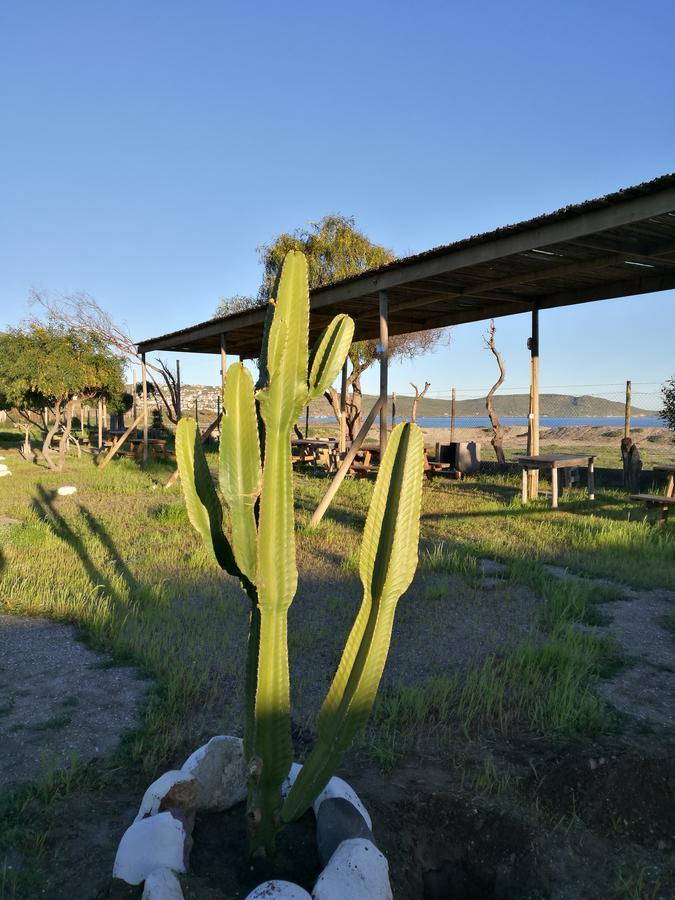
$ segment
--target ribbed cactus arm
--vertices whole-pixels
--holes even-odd
[[[231,366],[226,375],[223,396],[223,414],[220,431],[220,489],[231,514],[232,542],[234,553],[238,566],[251,582],[255,582],[257,562],[257,530],[255,518],[255,504],[260,494],[262,475],[257,417],[254,394],[253,379],[243,364],[238,363]]]
[[[342,314],[335,317],[319,337],[310,355],[309,393],[310,399],[318,399],[330,387],[337,376],[345,361],[352,342],[354,330],[354,322],[348,315]]]
[[[423,466],[423,438],[418,426],[407,424],[398,425],[393,431],[379,471],[366,524],[360,560],[360,573],[364,588],[363,602],[344,650],[341,661],[320,713],[318,741],[300,773],[283,806],[282,815],[285,821],[292,821],[305,811],[325,785],[356,733],[367,721],[379,684],[388,652],[397,602],[412,580],[417,563]]]
[[[287,642],[287,612],[297,589],[290,433],[300,411],[307,401],[307,351],[309,308],[306,259],[303,254],[290,252],[285,259],[273,309],[273,317],[267,330],[267,345],[264,351],[267,382],[256,394],[265,428],[265,445],[258,529],[257,583],[260,618],[260,638],[252,749],[257,771],[250,781],[249,812],[254,823],[252,845],[270,847],[280,819],[281,785],[288,772],[292,759],[290,731],[290,696]]]
[[[204,455],[197,423],[192,418],[183,418],[178,423],[176,433],[176,455],[182,488],[190,521],[194,528],[200,533],[205,544],[211,548],[220,566],[231,575],[242,579],[242,573],[237,565],[230,545],[222,530],[222,508],[214,487],[211,475]]]

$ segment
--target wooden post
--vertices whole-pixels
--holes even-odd
[[[382,460],[386,447],[388,434],[387,407],[386,403],[388,391],[388,296],[386,291],[379,291],[380,351],[380,441],[380,460]]]
[[[451,418],[450,439],[450,443],[453,443],[455,439],[455,426],[456,404],[456,390],[453,386],[451,396]]]
[[[346,453],[346,406],[347,384],[347,361],[346,359],[342,369],[340,395],[340,412],[339,435],[339,450],[340,454]]]
[[[130,426],[126,429],[123,435],[116,441],[112,445],[107,454],[99,466],[99,469],[103,469],[114,456],[124,443],[132,432],[138,425],[143,417],[142,413],[138,417],[134,419]]]
[[[180,420],[182,413],[181,386],[180,361],[177,358],[176,363],[176,411],[177,419]]]
[[[137,395],[136,391],[137,381],[137,371],[135,366],[132,371],[132,376],[133,380],[132,387],[132,417],[135,421],[138,415],[137,404]]]
[[[103,442],[103,424],[102,403],[102,399],[99,397],[97,407],[97,415],[98,437],[98,448],[99,452],[102,448]]]
[[[535,456],[539,454],[539,323],[538,310],[535,306],[532,310],[532,329],[530,339],[528,343],[531,355],[531,445],[529,453]],[[528,494],[531,499],[536,499],[538,495],[539,469],[532,469],[529,474],[529,487]]]
[[[624,434],[624,438],[630,438],[631,414],[631,381],[627,379],[626,385],[625,408]]]
[[[221,398],[219,394],[217,397],[217,416],[220,417],[221,409]]]
[[[227,369],[227,363],[226,346],[225,335],[221,333],[220,338],[220,347],[221,369],[221,395],[224,391],[225,378]]]
[[[147,370],[145,352],[142,355],[142,396],[143,408],[142,412],[143,416],[143,463],[147,465],[148,455],[148,402],[147,379]]]
[[[558,469],[553,465],[551,469],[552,500],[552,508],[554,509],[558,508]]]
[[[310,408],[308,403],[305,412],[305,438],[307,441],[309,434],[309,416]]]
[[[392,392],[391,420],[392,429],[396,424],[396,392]]]
[[[375,419],[381,411],[381,399],[378,398],[344,458],[327,491],[314,512],[310,523],[313,528],[319,523],[343,480],[350,468],[352,463]]]

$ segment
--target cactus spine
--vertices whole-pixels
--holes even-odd
[[[287,614],[297,588],[292,473],[290,442],[292,428],[305,404],[321,396],[341,370],[352,341],[354,326],[349,316],[337,315],[308,353],[309,306],[306,258],[293,250],[285,258],[275,297],[269,305],[260,358],[260,377],[255,389],[246,367],[236,363],[227,372],[224,388],[219,470],[221,495],[231,514],[231,542],[224,533],[222,509],[205,460],[195,421],[181,418],[176,435],[177,457],[189,518],[224,570],[238,578],[251,601],[246,680],[245,752],[249,768],[248,814],[251,827],[251,849],[273,850],[275,834],[281,824],[302,814],[326,783],[353,736],[368,718],[386,659],[396,604],[412,579],[417,560],[423,457],[422,434],[416,426],[400,425],[394,429],[380,469],[364,533],[360,569],[365,596],[320,715],[318,743],[283,805],[280,789],[292,763],[287,638]]]

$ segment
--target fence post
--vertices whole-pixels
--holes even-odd
[[[626,384],[625,409],[624,428],[624,438],[628,438],[630,436],[631,414],[631,381],[627,379]]]
[[[453,386],[451,394],[451,416],[450,439],[451,445],[455,439],[455,426],[456,404],[456,388]]]

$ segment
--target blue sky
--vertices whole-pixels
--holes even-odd
[[[449,2],[236,3],[221,2],[31,2],[7,0],[0,6],[0,325],[18,323],[29,311],[27,296],[32,287],[60,293],[88,291],[140,339],[208,318],[223,295],[254,292],[261,278],[255,246],[331,211],[353,215],[366,234],[403,256],[675,171],[675,65],[675,8],[671,2]],[[559,386],[663,381],[675,368],[672,350],[673,292],[545,312],[541,320],[542,384]],[[481,345],[482,324],[455,328],[450,343],[429,357],[392,368],[390,386],[402,393],[410,379],[430,380],[434,391],[488,386],[495,366]],[[528,385],[527,320],[522,316],[499,320],[497,336],[508,368],[507,390]],[[219,372],[216,358],[184,356],[186,380],[215,383]]]

